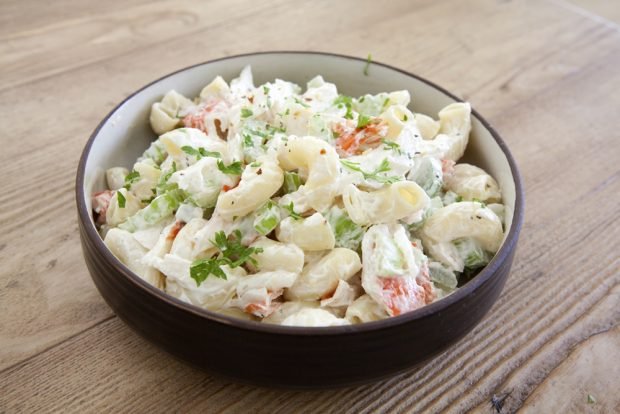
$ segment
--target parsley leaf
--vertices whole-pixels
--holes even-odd
[[[376,181],[380,183],[388,184],[392,184],[396,182],[401,180],[401,178],[394,176],[384,176],[378,174],[390,171],[390,167],[387,158],[384,158],[380,165],[376,169],[371,172],[367,172],[363,171],[357,162],[353,162],[348,160],[340,160],[341,164],[346,168],[353,171],[360,172],[365,179]]]
[[[254,147],[254,143],[251,135],[247,134],[243,134],[243,143],[244,147]]]
[[[357,127],[359,129],[366,127],[367,125],[371,123],[372,120],[371,117],[361,114],[360,114],[358,118]]]
[[[222,172],[226,174],[233,175],[241,175],[242,173],[242,166],[240,161],[234,162],[231,164],[227,166],[224,164],[222,160],[218,160],[217,165],[219,170]]]
[[[198,287],[210,274],[222,279],[227,279],[226,275],[220,266],[227,265],[232,268],[236,268],[248,262],[256,265],[256,260],[251,255],[263,252],[262,248],[247,247],[241,244],[242,236],[241,231],[237,229],[228,237],[224,231],[220,231],[215,234],[215,239],[211,241],[220,251],[217,257],[206,259],[199,259],[193,262],[190,267],[190,275],[196,282]]]
[[[284,205],[283,208],[288,211],[290,217],[294,219],[295,220],[299,220],[303,217],[294,211],[294,206],[293,202],[290,202],[289,205]]]
[[[128,190],[129,190],[132,184],[140,179],[140,175],[138,171],[132,170],[131,172],[127,174],[124,181],[124,186],[122,186]]]
[[[367,76],[369,75],[368,70],[369,72],[369,67],[372,61],[372,57],[370,53],[369,53],[367,57],[367,59],[363,72],[365,76]]]
[[[186,154],[194,156],[199,159],[200,159],[201,155],[199,151],[196,149],[190,146],[182,146],[181,148]]]
[[[200,286],[201,283],[206,280],[209,275],[214,275],[214,276],[225,280],[227,279],[226,275],[222,269],[221,270],[221,265],[228,264],[224,260],[216,258],[212,258],[210,259],[202,259],[196,260],[191,264],[190,269],[190,275],[196,282],[197,286]]]
[[[221,153],[216,151],[209,151],[204,148],[200,147],[199,150],[200,154],[204,157],[208,157],[221,158]]]
[[[265,95],[268,95],[270,90],[270,88],[268,86],[264,85],[263,86],[263,91]]]
[[[253,111],[247,108],[242,108],[241,111],[241,117],[243,118],[247,118],[253,115]]]
[[[171,189],[178,184],[168,184],[168,181],[173,174],[177,171],[176,162],[172,162],[171,170],[167,171],[165,174],[161,174],[159,181],[156,187],[156,195],[160,195]]]
[[[117,199],[119,208],[125,208],[126,204],[126,199],[124,195],[119,191],[117,191]]]
[[[310,106],[299,99],[300,98],[295,97],[294,99],[295,103],[296,103],[302,106],[302,107],[309,108]]]
[[[381,139],[381,141],[384,145],[386,147],[397,152],[398,154],[402,154],[402,152],[399,144],[395,142],[386,140],[387,139]]]
[[[181,148],[186,154],[191,155],[197,158],[197,159],[201,159],[203,157],[208,157],[221,158],[221,154],[222,153],[209,151],[204,148],[201,147],[197,149],[190,146],[182,146]]]
[[[255,253],[259,253],[263,251],[262,248],[247,247],[241,244],[242,236],[241,231],[236,229],[228,239],[223,231],[216,233],[214,243],[220,250],[223,256],[228,262],[229,266],[232,268],[238,267],[248,261],[255,265],[257,264],[256,260],[251,255]]]
[[[346,113],[343,118],[349,119],[353,119],[352,105],[353,99],[352,97],[344,95],[340,95],[334,100],[333,104],[339,107],[343,107],[343,105],[346,109]]]

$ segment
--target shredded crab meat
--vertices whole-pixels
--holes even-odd
[[[184,227],[186,223],[182,221],[178,220],[174,224],[171,228],[166,238],[169,241],[174,241],[178,234],[180,230]]]
[[[258,317],[263,318],[267,317],[277,310],[282,304],[278,302],[274,302],[272,301],[282,295],[283,292],[280,288],[279,290],[273,291],[268,290],[268,295],[262,301],[258,301],[247,304],[244,308],[244,312]]]
[[[388,130],[388,124],[375,118],[367,125],[362,128],[357,128],[352,120],[342,124],[336,124],[333,128],[334,133],[338,136],[336,143],[336,150],[341,157],[347,157],[353,155],[358,155],[369,149],[376,148],[381,144],[381,140],[387,136]]]
[[[227,109],[227,103],[221,100],[213,99],[197,106],[187,115],[182,120],[182,122],[185,127],[198,129],[208,134],[222,136],[224,132],[220,129],[221,121],[215,117],[214,123],[216,131],[210,131],[208,126],[205,122],[205,120],[210,113],[221,112],[220,110],[223,105]]]
[[[387,277],[381,279],[383,300],[390,316],[395,316],[412,311],[432,302],[435,297],[426,264],[415,279],[407,276],[403,277]]]
[[[454,171],[455,161],[448,159],[442,159],[441,162],[442,167],[442,171],[444,175],[449,175],[453,173]]]
[[[106,220],[106,213],[110,203],[111,199],[114,194],[114,192],[110,190],[105,190],[100,192],[95,193],[93,197],[93,211],[97,214],[96,223],[100,225],[105,224]]]

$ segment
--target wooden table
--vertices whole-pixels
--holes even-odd
[[[503,412],[620,412],[620,165],[620,4],[610,1],[497,1],[493,0],[449,1],[231,1],[148,0],[91,2],[8,0],[0,2],[0,168],[3,186],[0,200],[0,412],[354,412],[496,412],[491,402],[503,401]],[[176,360],[135,335],[107,307],[93,285],[82,259],[78,237],[73,191],[76,166],[83,146],[100,119],[127,95],[148,82],[174,70],[209,59],[246,52],[283,49],[320,50],[372,58],[420,74],[469,100],[502,134],[520,165],[526,189],[526,218],[513,270],[502,296],[484,321],[461,342],[425,366],[385,381],[354,388],[314,392],[283,391],[238,385],[203,373]]]

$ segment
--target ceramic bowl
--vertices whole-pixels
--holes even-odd
[[[76,194],[80,235],[85,261],[97,288],[114,312],[135,331],[171,354],[209,372],[238,381],[262,385],[295,388],[322,388],[357,384],[376,380],[409,370],[447,350],[479,323],[500,295],[512,263],[523,218],[523,192],[517,167],[506,145],[479,113],[473,111],[471,139],[465,159],[487,170],[499,182],[507,209],[505,240],[492,261],[473,279],[453,294],[418,310],[385,320],[357,325],[319,328],[277,326],[242,320],[222,315],[187,304],[149,285],[128,269],[107,249],[95,226],[91,212],[91,195],[105,188],[104,171],[111,166],[130,166],[156,136],[151,131],[148,120],[151,105],[172,88],[187,96],[196,96],[203,87],[219,74],[229,82],[249,63],[252,67],[256,85],[278,78],[304,85],[317,74],[334,83],[342,93],[353,96],[403,89],[410,90],[414,111],[434,115],[443,107],[460,99],[445,90],[411,73],[376,62],[371,63],[366,74],[364,59],[315,52],[267,52],[221,58],[177,71],[145,86],[125,99],[102,120],[86,143],[77,171]]]

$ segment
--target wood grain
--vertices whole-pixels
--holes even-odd
[[[617,24],[604,20],[620,14],[618,6],[583,10],[584,2],[548,1],[459,1],[329,2],[163,1],[153,2],[55,2],[40,6],[38,2],[10,1],[0,3],[0,174],[6,178],[0,197],[0,262],[0,412],[106,411],[259,412],[494,412],[490,398],[505,396],[502,412],[546,412],[562,406],[565,412],[615,412],[620,407],[618,338],[620,267],[618,249],[620,238],[620,142],[616,119],[620,106],[620,32]],[[521,167],[526,189],[526,219],[515,264],[504,293],[487,318],[459,344],[418,370],[369,386],[318,392],[297,392],[263,389],[229,383],[190,368],[151,346],[128,330],[102,301],[89,278],[80,254],[73,197],[74,173],[83,144],[102,116],[131,91],[170,71],[213,58],[252,50],[307,49],[366,56],[418,73],[470,100],[491,122],[507,142]],[[588,393],[595,396],[597,404],[584,404]]]

